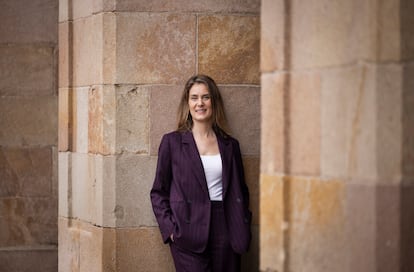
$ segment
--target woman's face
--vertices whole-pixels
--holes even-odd
[[[189,91],[189,99],[188,103],[193,122],[211,122],[212,114],[212,110],[211,97],[207,88],[204,84],[196,83],[191,88]]]

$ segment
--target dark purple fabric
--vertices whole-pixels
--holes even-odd
[[[205,251],[201,253],[196,253],[180,248],[174,243],[170,243],[171,252],[174,260],[175,267],[177,272],[236,272],[240,271],[240,255],[234,252],[230,243],[228,229],[226,224],[223,203],[218,201],[213,201],[211,208],[211,219],[208,243]]]
[[[208,244],[211,204],[202,163],[193,136],[191,132],[173,132],[163,136],[159,149],[157,167],[154,182],[150,195],[154,213],[158,222],[164,243],[169,242],[170,234],[174,235],[174,244],[183,249],[198,253],[204,252]],[[248,250],[251,238],[251,213],[249,209],[249,193],[245,181],[244,173],[239,144],[237,140],[231,137],[225,138],[217,135],[218,143],[222,161],[223,202],[224,216],[230,230],[229,235],[230,244],[235,252],[241,254]]]

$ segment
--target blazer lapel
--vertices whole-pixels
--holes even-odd
[[[232,146],[229,140],[217,135],[218,143],[221,156],[222,160],[222,180],[223,190],[222,192],[223,196],[223,200],[224,200],[229,184],[231,168],[232,156],[232,151],[233,153]]]
[[[191,132],[183,132],[182,137],[183,151],[185,158],[189,158],[188,168],[189,167],[190,167],[197,180],[200,184],[203,190],[208,194],[208,189],[205,175],[203,166],[195,141]]]

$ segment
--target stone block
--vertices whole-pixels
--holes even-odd
[[[68,182],[68,186],[70,194],[68,196],[69,200],[69,217],[77,218],[81,220],[95,224],[100,226],[111,227],[115,226],[115,217],[116,213],[115,200],[115,157],[111,156],[89,155],[85,154],[73,153],[71,156],[72,159],[70,173],[71,178]]]
[[[147,2],[128,0],[118,0],[116,3],[116,7],[117,11],[123,11],[154,12],[198,12],[209,13],[213,12],[222,13],[253,13],[258,14],[260,11],[260,1],[256,0],[239,1],[235,0],[225,1],[214,0],[200,1],[170,1],[166,2],[161,0],[154,0],[149,3]]]
[[[252,224],[257,225],[259,224],[259,216],[260,218],[259,209],[259,199],[260,195],[259,190],[259,183],[260,160],[259,156],[243,156],[243,162],[245,173],[246,184],[247,184],[249,190],[250,202],[250,209],[252,212],[253,216],[252,220]]]
[[[58,85],[60,88],[69,87],[72,83],[72,78],[73,68],[72,64],[73,50],[72,44],[73,38],[73,22],[63,22],[58,24],[58,34],[59,32],[58,43],[59,48],[58,59],[59,66],[58,73]]]
[[[59,19],[59,23],[66,21],[67,21],[72,17],[71,14],[69,14],[71,11],[71,6],[69,6],[69,0],[59,0],[59,5],[58,3],[59,9],[59,13],[58,17]]]
[[[150,115],[149,113],[150,127],[150,155],[156,155],[158,152],[159,145],[164,134],[177,129],[177,112],[184,86],[170,85],[157,85],[150,87],[150,102],[149,107]]]
[[[53,170],[53,164],[54,158],[52,148],[50,147],[14,148],[0,147],[0,179],[2,182],[0,189],[0,197],[53,197],[52,192]]]
[[[413,178],[414,176],[414,112],[414,107],[413,109],[414,101],[414,64],[403,66],[402,87],[402,152],[402,168],[403,176]]]
[[[261,105],[261,172],[268,175],[285,172],[286,148],[287,139],[285,134],[286,124],[286,100],[287,96],[285,96],[287,88],[287,84],[286,75],[277,73],[271,74],[262,74]]]
[[[344,68],[327,71],[322,72],[321,115],[321,171],[323,176],[342,178],[349,178],[364,180],[375,180],[377,175],[376,160],[376,136],[377,132],[375,86],[376,86],[375,71],[375,67],[365,66],[352,66]]]
[[[347,244],[345,249],[349,249],[349,262],[347,271],[351,270],[367,271],[372,272],[376,271],[376,248],[375,243],[378,238],[376,235],[377,223],[376,212],[376,199],[375,185],[370,185],[362,181],[358,181],[358,182],[347,184],[345,198],[345,215],[347,219],[346,230],[343,237],[347,237]]]
[[[321,80],[319,74],[311,72],[298,72],[288,76],[286,85],[288,89],[288,96],[285,102],[288,107],[288,112],[285,112],[286,128],[287,137],[289,137],[285,143],[287,164],[285,164],[286,170],[289,173],[304,175],[319,175],[320,171],[320,155],[321,115],[320,111],[321,103]]]
[[[0,218],[0,246],[4,247],[19,246],[31,246],[35,245],[56,244],[57,240],[57,199],[52,197],[48,198],[36,198],[21,197],[17,198],[0,198],[0,214],[2,215]]]
[[[57,271],[58,267],[58,251],[56,246],[39,246],[35,247],[16,247],[6,248],[0,249],[0,271],[20,271],[43,272],[52,272]]]
[[[284,252],[285,239],[287,239],[285,232],[285,227],[287,222],[284,221],[290,217],[285,218],[287,213],[286,209],[289,207],[289,203],[286,203],[285,190],[286,183],[282,177],[261,174],[260,179],[260,233],[259,238],[260,244],[259,248],[260,256],[260,271],[283,271],[285,259],[287,252]]]
[[[175,271],[173,262],[169,248],[167,245],[163,244],[161,236],[158,227],[151,227],[149,228],[144,227],[140,228],[125,228],[117,229],[116,233],[117,237],[117,243],[116,247],[117,257],[117,264],[116,271],[138,271],[142,269],[155,272]]]
[[[72,129],[73,123],[72,114],[72,90],[67,88],[59,88],[58,103],[58,147],[59,151],[67,151],[72,149]]]
[[[239,140],[242,154],[247,155],[256,155],[260,154],[260,87],[246,86],[239,86],[235,87],[229,86],[221,86],[221,92],[230,129],[231,130],[231,134]]]
[[[103,21],[106,17],[101,14],[99,14],[77,20],[73,22],[73,43],[72,68],[73,86],[84,86],[102,83],[103,75],[102,77],[103,54]]]
[[[199,58],[198,65],[198,72],[210,75],[219,84],[230,83],[241,84],[239,83],[252,84],[259,84],[260,80],[260,69],[259,65],[260,59],[260,19],[256,16],[243,16],[223,15],[209,16],[200,16],[198,20],[198,54]]]
[[[38,97],[0,97],[0,108],[2,111],[2,115],[0,118],[0,145],[19,146],[38,145],[42,146],[49,145],[57,145],[58,125],[57,110],[58,101],[57,96],[42,96]]]
[[[55,95],[56,93],[55,86],[56,88],[56,57],[55,48],[47,45],[20,45],[10,46],[4,45],[0,47],[0,96],[38,96]]]
[[[72,165],[71,152],[59,152],[58,157],[59,168],[58,171],[59,188],[58,197],[59,202],[58,205],[58,215],[65,217],[70,217],[72,213],[71,208],[71,192],[72,172],[71,173]]]
[[[404,252],[408,252],[402,248],[402,244],[411,238],[407,237],[404,237],[403,229],[404,227],[402,217],[404,217],[403,210],[401,206],[402,200],[401,194],[402,188],[400,183],[394,182],[392,185],[388,180],[386,183],[382,182],[376,186],[375,190],[376,196],[375,206],[376,216],[376,235],[377,239],[375,240],[376,248],[376,261],[377,271],[385,272],[386,271],[398,271],[401,266]],[[379,240],[378,237],[382,237]]]
[[[16,1],[9,1],[3,5],[0,14],[0,18],[2,18],[2,23],[0,26],[0,35],[2,38],[2,42],[9,43],[30,43],[34,42],[55,43],[57,42],[57,31],[56,31],[58,16],[58,1],[54,0],[44,0],[30,1],[18,0]]]
[[[116,88],[116,153],[126,152],[130,152],[138,154],[149,154],[149,122],[148,118],[149,112],[149,91],[147,87],[144,87],[132,85],[123,85]]]
[[[97,271],[115,271],[116,261],[116,234],[114,229],[110,228],[104,228],[92,225],[81,221],[63,218],[59,218],[59,271]]]
[[[289,67],[296,69],[303,68],[336,66],[355,62],[362,59],[367,59],[372,60],[376,58],[377,36],[377,29],[374,27],[377,19],[376,9],[373,8],[370,1],[348,1],[312,0],[305,3],[298,1],[293,1],[289,8],[291,12],[289,37],[290,45],[286,55],[289,55]]]
[[[286,50],[285,49],[285,44],[288,43],[287,36],[286,22],[289,18],[289,14],[286,14],[285,2],[281,0],[276,1],[272,0],[263,0],[261,3],[261,14],[260,21],[261,25],[260,48],[260,64],[261,72],[269,72],[277,70],[282,70],[284,66]]]
[[[402,142],[403,124],[403,118],[402,114],[403,108],[403,99],[402,90],[403,82],[402,67],[398,65],[393,64],[389,65],[380,65],[374,69],[375,82],[376,110],[376,120],[377,124],[376,131],[376,149],[375,154],[377,173],[377,177],[382,180],[387,180],[387,182],[394,182],[400,179],[402,175],[402,161],[403,157],[402,153],[403,146]]]
[[[116,205],[115,209],[116,223],[117,227],[157,226],[158,226],[153,213],[150,198],[150,192],[154,179],[157,160],[157,157],[142,156],[130,154],[124,154],[117,157],[116,168]]]
[[[72,129],[72,151],[80,153],[88,153],[88,144],[89,108],[89,93],[90,87],[79,87],[71,90],[72,94],[71,98],[72,105],[72,109],[70,109],[72,113],[70,117],[72,122],[68,125]]]
[[[400,236],[400,255],[401,267],[407,271],[414,270],[414,246],[413,248],[414,240],[414,216],[412,208],[412,203],[414,203],[414,178],[409,181],[404,181],[400,189],[400,218],[401,222],[400,231],[401,231]]]
[[[288,206],[287,209],[288,227],[287,231],[289,236],[286,248],[289,261],[289,269],[293,271],[349,271],[346,255],[349,253],[345,248],[347,242],[350,236],[344,236],[346,223],[349,218],[345,217],[345,209],[346,187],[342,181],[330,180],[309,179],[296,177],[290,177],[285,180],[285,193],[284,197]]]
[[[89,90],[89,101],[88,144],[89,145],[88,149],[90,153],[98,153],[104,155],[115,154],[116,138],[116,95],[115,87],[112,85],[98,85],[96,86],[92,86]]]
[[[414,27],[413,29],[414,20],[412,15],[414,11],[414,5],[412,1],[408,0],[403,0],[401,1],[396,1],[399,5],[400,19],[399,17],[400,28],[399,30],[401,34],[401,56],[403,60],[414,60]],[[386,13],[382,13],[384,14],[384,22],[387,17]],[[385,0],[384,3],[388,3]],[[388,39],[387,42],[391,42]],[[392,33],[390,36],[392,37]]]
[[[117,42],[116,46],[117,54],[116,58],[117,68],[117,83],[139,84],[160,83],[183,83],[188,77],[194,73],[196,64],[195,56],[196,42],[195,44],[196,28],[196,19],[195,15],[181,14],[157,13],[119,13],[117,16]]]

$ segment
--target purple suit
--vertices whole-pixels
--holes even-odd
[[[163,136],[159,149],[158,162],[154,183],[150,194],[154,213],[158,222],[164,243],[168,243],[170,234],[174,234],[174,245],[198,253],[205,251],[209,236],[211,203],[202,163],[193,136],[191,132],[172,132]],[[238,141],[231,137],[224,138],[217,134],[218,144],[222,160],[223,204],[226,221],[229,232],[229,239],[234,252],[241,254],[247,251],[251,240],[251,232],[250,227],[252,214],[249,209],[249,193],[245,181],[242,160]]]

